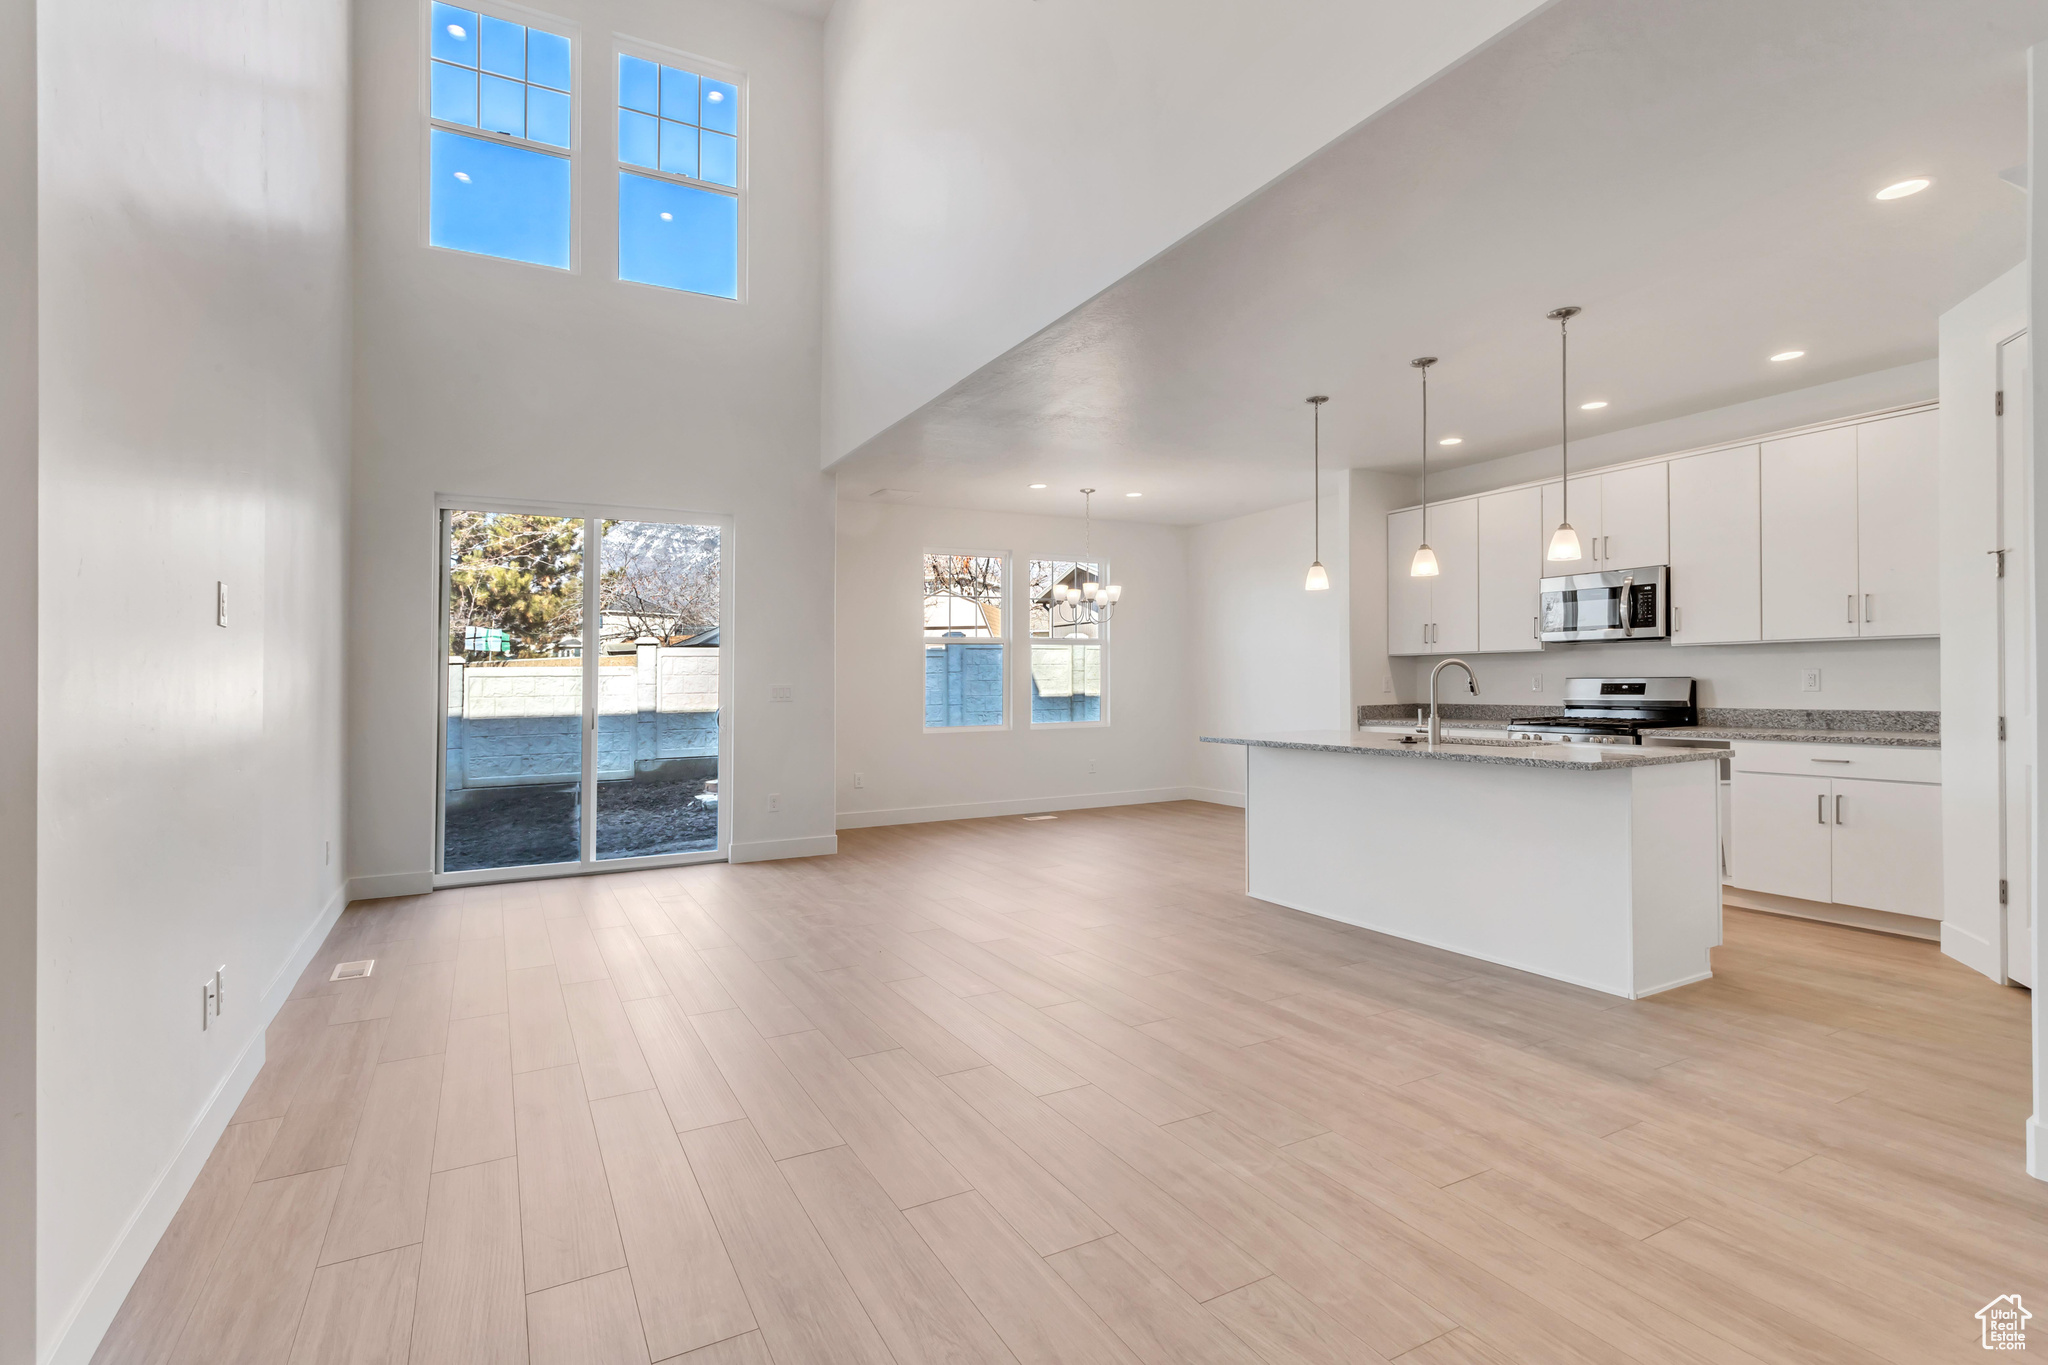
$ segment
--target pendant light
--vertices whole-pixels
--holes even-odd
[[[1581,560],[1582,552],[1578,536],[1568,520],[1568,411],[1568,321],[1582,310],[1576,306],[1564,306],[1547,313],[1547,318],[1558,322],[1560,327],[1561,425],[1561,467],[1564,477],[1561,486],[1561,521],[1550,541],[1546,557],[1550,562],[1567,562]]]
[[[1054,628],[1063,630],[1108,624],[1121,597],[1122,585],[1099,583],[1092,554],[1092,496],[1094,488],[1079,489],[1084,497],[1084,560],[1074,569],[1073,577],[1087,576],[1086,583],[1052,584],[1046,600],[1048,618]]]
[[[1313,408],[1315,418],[1313,467],[1314,471],[1314,494],[1313,511],[1315,526],[1315,557],[1306,575],[1305,591],[1327,591],[1330,586],[1328,574],[1320,560],[1320,512],[1319,439],[1320,407],[1329,400],[1327,395],[1316,395],[1306,400]]]
[[[1420,371],[1422,384],[1421,394],[1422,430],[1422,540],[1412,560],[1410,574],[1414,577],[1432,577],[1439,575],[1439,564],[1428,542],[1427,454],[1428,446],[1427,401],[1427,368],[1438,362],[1435,356],[1426,356],[1413,359],[1410,364]]]

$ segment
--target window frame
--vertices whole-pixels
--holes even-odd
[[[1092,565],[1097,584],[1112,583],[1109,560],[1105,557],[1088,558],[1078,554],[1049,554],[1031,553],[1024,560],[1027,581],[1021,590],[1028,596],[1023,610],[1026,618],[1025,646],[1085,643],[1099,646],[1099,674],[1098,719],[1091,721],[1037,721],[1031,714],[1032,671],[1027,657],[1019,685],[1022,710],[1028,730],[1055,732],[1108,728],[1112,722],[1111,691],[1113,620],[1100,623],[1096,637],[1040,637],[1031,633],[1029,627],[1029,566],[1034,563],[1062,563]]]
[[[614,282],[624,286],[653,290],[670,297],[681,296],[729,305],[745,305],[749,298],[749,257],[751,117],[750,83],[745,73],[725,62],[645,40],[613,34],[607,72],[610,88],[607,109],[612,157],[610,185],[613,198]],[[736,167],[736,186],[728,186],[623,161],[619,144],[619,59],[622,55],[689,70],[701,78],[707,74],[734,86],[738,97]],[[618,174],[631,174],[731,196],[736,200],[736,291],[732,298],[623,278],[618,273]]]
[[[921,550],[918,563],[919,697],[919,711],[922,734],[929,735],[984,734],[1014,729],[1014,704],[1010,694],[1015,639],[1013,606],[1015,601],[1014,560],[1008,550],[978,550],[955,547],[927,546]],[[925,558],[934,555],[947,555],[996,560],[1002,564],[1001,634],[982,637],[968,637],[1002,645],[1002,674],[999,691],[1004,706],[1002,723],[993,725],[934,726],[925,722],[922,698],[923,660],[934,637],[923,635],[923,579]]]
[[[416,33],[421,46],[418,67],[418,109],[424,127],[419,146],[419,182],[423,187],[417,225],[418,243],[432,251],[543,271],[553,275],[579,275],[582,270],[582,218],[578,177],[582,162],[582,101],[587,80],[581,25],[564,17],[496,0],[445,0],[484,16],[546,30],[570,42],[570,145],[566,148],[434,118],[432,111],[433,56],[431,38],[434,0],[419,0]],[[565,160],[569,166],[569,263],[566,268],[434,244],[432,240],[433,133],[438,131],[546,154]]]

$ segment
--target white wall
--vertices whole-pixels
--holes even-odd
[[[1110,627],[1105,726],[1030,726],[1025,624],[1017,620],[1007,662],[1008,729],[926,734],[923,727],[922,556],[927,549],[1010,554],[1015,584],[1022,586],[1029,558],[1082,558],[1085,531],[1081,519],[877,504],[863,499],[839,508],[837,590],[838,803],[840,827],[981,816],[1186,797],[1190,717],[1188,674],[1199,667],[1190,647],[1189,531],[1178,527],[1097,520],[1092,529],[1092,551],[1126,592]]]
[[[2048,769],[2048,724],[2036,724],[2034,839],[2036,875],[2032,878],[2035,903],[2033,946],[2032,1043],[2034,1110],[2027,1127],[2027,1169],[2034,1177],[2048,1181],[2048,1005],[2039,986],[2048,976],[2048,917],[2041,913],[2044,879],[2039,873],[2044,826],[2048,826],[2048,805],[2039,798],[2040,773]],[[2043,189],[2048,186],[2048,43],[2029,48],[2028,183],[2035,188],[2029,199],[2028,260],[2048,259],[2048,215],[2041,212]],[[2048,525],[2048,478],[2038,477],[2048,442],[2048,366],[2039,356],[2032,361],[2032,467],[2038,473],[2033,482],[2033,639],[2038,657],[2040,641],[2048,637],[2048,556],[2039,553],[2040,528]],[[2048,270],[2029,271],[2028,324],[2030,340],[2048,334]],[[2034,670],[2036,717],[2048,716],[2041,692],[2048,674],[2037,665]]]
[[[1626,461],[1739,441],[1771,432],[1934,400],[1939,389],[1936,362],[1932,359],[1611,432],[1585,434],[1594,422],[1576,417],[1571,447],[1571,468],[1574,474]],[[1431,467],[1431,498],[1452,498],[1557,476],[1560,465],[1559,447],[1554,445],[1438,472]]]
[[[583,149],[576,172],[582,247],[579,274],[424,248],[424,122],[419,103],[421,8],[414,0],[360,0],[356,7],[357,429],[351,612],[351,872],[363,894],[423,886],[430,872],[434,832],[437,640],[435,494],[609,504],[734,516],[737,611],[724,636],[734,663],[733,838],[737,857],[829,849],[832,832],[832,491],[816,464],[822,203],[821,28],[814,20],[737,0],[552,0],[544,8],[576,23],[594,49],[615,32],[719,60],[749,76],[749,299],[743,304],[617,282],[611,78],[604,59],[584,62]],[[795,704],[768,704],[769,686],[794,684]],[[767,793],[781,795],[780,813],[765,811]]]
[[[1344,518],[1349,493],[1342,481],[1327,481],[1322,501],[1322,558],[1333,585],[1327,592],[1305,592],[1303,579],[1313,556],[1311,501],[1193,528],[1188,582],[1195,607],[1189,671],[1194,712],[1192,785],[1214,800],[1243,800],[1245,749],[1196,743],[1194,735],[1350,728],[1352,540]]]
[[[1997,726],[2000,707],[2000,603],[1994,561],[1984,552],[2000,544],[1998,426],[1995,410],[1999,344],[2027,326],[2027,267],[2022,264],[1941,316],[1940,523],[1943,731],[1942,771],[1944,951],[1997,980],[2004,980],[2003,908],[1997,900],[2003,863],[2003,775]]]
[[[1391,703],[1397,700],[1395,673],[1387,652],[1388,588],[1385,526],[1387,513],[1415,501],[1415,482],[1402,476],[1366,470],[1350,470],[1346,474],[1344,522],[1350,566],[1349,640],[1351,699],[1354,705]]]
[[[0,729],[0,1362],[13,1365],[33,1358],[35,1339],[35,1233],[36,781],[35,685],[37,546],[33,510],[37,496],[37,406],[35,5],[32,0],[0,0],[0,504],[15,509],[14,531],[0,546],[0,577],[16,588],[0,599],[0,634],[11,641],[16,664],[0,683],[0,706],[13,721]]]
[[[38,1051],[38,1329],[43,1357],[70,1361],[89,1353],[261,1058],[260,1027],[339,907],[339,866],[323,866],[323,844],[342,835],[341,632],[348,448],[347,7],[343,1],[105,0],[91,5],[44,5],[38,34],[41,492]],[[200,984],[221,963],[229,969],[229,1010],[211,1031],[200,1031]],[[229,628],[215,625],[215,581],[228,585]]]
[[[838,0],[828,22],[832,164],[831,292],[827,309],[825,462],[835,460],[1540,7],[1543,0],[1462,0],[1423,6],[1388,0],[1297,0],[1285,5],[1248,5],[1232,0],[1071,0],[963,4],[955,0]]]

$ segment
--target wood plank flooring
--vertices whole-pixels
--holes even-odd
[[[1914,1364],[1981,1359],[1975,1311],[2006,1292],[2048,1306],[2048,1187],[2023,1174],[2028,995],[1991,985],[1919,942],[1731,910],[1713,981],[1630,1003],[1272,907],[1242,895],[1240,815],[1192,803],[844,832],[838,857],[470,888],[351,906],[271,1029],[268,1062],[98,1352],[103,1363],[860,1365],[1244,1362],[1248,1365]],[[327,982],[335,962],[376,958],[369,981]]]

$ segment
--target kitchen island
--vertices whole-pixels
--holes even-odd
[[[1717,750],[1449,739],[1433,748],[1411,736],[1333,731],[1201,737],[1203,742],[1242,745],[1247,753],[1247,892],[1275,904],[1626,998],[1637,998],[1710,977],[1709,950],[1721,940]]]

